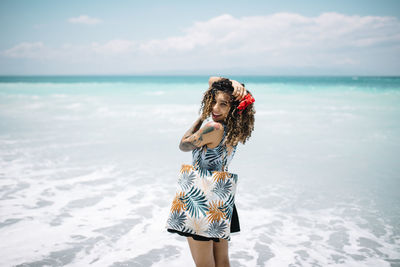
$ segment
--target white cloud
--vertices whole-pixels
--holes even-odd
[[[46,51],[46,48],[42,42],[36,42],[32,43],[26,42],[24,42],[2,52],[3,55],[7,57],[14,58],[40,58],[44,55],[43,51],[47,52]]]
[[[222,68],[237,67],[305,67],[324,68],[331,66],[360,66],[367,60],[372,61],[373,54],[379,54],[384,51],[390,51],[395,56],[400,55],[400,21],[394,17],[364,16],[350,16],[333,12],[327,12],[315,17],[309,17],[291,13],[279,13],[263,16],[234,17],[226,14],[213,18],[207,21],[197,22],[185,30],[183,35],[143,42],[139,46],[139,50],[156,56],[169,58],[168,54],[181,55],[187,57],[187,65],[194,64],[206,68],[207,64]]]
[[[108,61],[106,65],[111,71],[126,70],[160,70],[183,69],[235,68],[250,68],[301,67],[324,68],[331,66],[359,68],[364,67],[379,69],[385,66],[383,56],[393,59],[392,65],[400,72],[400,63],[394,63],[396,58],[400,60],[400,21],[394,17],[366,16],[351,16],[332,12],[324,13],[314,17],[309,17],[298,14],[285,12],[261,16],[236,17],[226,14],[203,21],[194,22],[191,27],[184,29],[181,35],[147,41],[120,39],[116,39],[101,43],[96,42],[82,45],[64,45],[58,48],[50,48],[41,43],[21,43],[3,52],[4,56],[26,58],[50,58],[72,62],[83,62],[94,65]],[[80,21],[88,21],[88,16],[80,16]]]
[[[93,42],[91,45],[91,49],[96,52],[98,53],[105,54],[123,54],[131,52],[134,49],[136,42],[127,40],[116,39],[118,40],[111,40],[104,44],[98,44],[97,42]]]
[[[396,18],[392,17],[364,16],[349,16],[332,12],[328,12],[316,17],[307,17],[292,13],[278,13],[270,15],[236,18],[230,15],[223,15],[204,22],[197,22],[191,27],[185,30],[185,35],[150,41],[141,45],[141,49],[163,52],[167,50],[180,50],[184,51],[205,48],[210,48],[220,51],[226,51],[246,53],[250,51],[254,52],[281,51],[296,49],[325,50],[341,48],[352,48],[370,46],[387,42],[400,42],[400,23]]]
[[[68,22],[72,23],[83,24],[93,25],[96,24],[101,23],[101,20],[96,18],[92,18],[86,15],[81,15],[78,17],[73,17],[68,19]]]

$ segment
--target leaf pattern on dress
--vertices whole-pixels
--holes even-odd
[[[195,187],[192,187],[190,191],[185,195],[184,200],[186,209],[189,213],[191,217],[199,217],[200,212],[201,213],[205,216],[208,210],[207,201],[207,200],[203,192],[199,189]]]
[[[185,197],[185,193],[183,192],[178,192],[180,193],[176,193],[175,197],[172,202],[171,208],[171,212],[177,211],[175,212],[180,212],[180,211],[185,209],[185,203],[184,201]]]
[[[224,204],[222,200],[218,200],[216,201],[210,201],[209,207],[209,211],[207,212],[208,216],[207,218],[209,222],[220,221],[226,218],[226,214],[224,213],[223,204]]]
[[[197,165],[200,177],[204,177],[212,174],[212,171],[209,169],[208,168],[209,164],[207,162],[203,161],[199,161],[198,163],[197,161]]]
[[[230,222],[232,218],[233,210],[234,200],[235,198],[233,194],[231,194],[227,200],[225,202],[222,208],[226,215],[226,217]]]
[[[182,213],[174,211],[174,212],[171,213],[168,220],[168,225],[174,229],[181,229],[184,225],[186,219],[186,215],[182,212]]]
[[[181,171],[179,172],[184,173],[188,173],[194,169],[192,165],[186,164],[182,164]]]
[[[231,173],[230,178],[232,178],[235,184],[237,184],[238,179],[238,175],[236,174]]]
[[[220,169],[221,169],[222,165],[221,164],[221,160],[215,160],[217,161],[209,162],[208,163],[208,167],[207,165],[208,170],[212,172],[212,171],[216,171]]]
[[[213,174],[214,181],[217,182],[221,180],[225,181],[225,178],[227,178],[229,174],[228,172],[222,171],[214,171]]]
[[[204,235],[206,232],[208,228],[208,223],[205,217],[200,218],[188,217],[186,223],[187,227],[192,230],[193,230],[195,234],[200,235]]]
[[[222,199],[225,199],[230,193],[232,189],[232,185],[231,181],[227,179],[228,180],[219,180],[215,185],[215,186],[212,191],[216,194]]]
[[[217,150],[213,149],[208,149],[205,154],[205,155],[204,159],[208,162],[211,162],[212,163],[216,161],[221,161],[221,157]]]
[[[207,232],[210,236],[217,237],[218,237],[224,234],[225,230],[227,229],[227,225],[225,221],[217,222],[219,221],[215,221],[210,224],[208,229]]]
[[[183,190],[186,190],[190,188],[193,184],[194,180],[196,176],[194,172],[191,170],[190,172],[186,171],[181,174],[178,180],[178,184],[180,185]],[[193,168],[192,165],[191,167]]]
[[[209,179],[197,179],[195,185],[196,186],[200,189],[201,189],[204,194],[208,200],[209,199],[212,198],[212,194],[214,194],[212,191],[214,187],[214,183]]]

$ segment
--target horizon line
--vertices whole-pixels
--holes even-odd
[[[185,77],[183,76],[191,77],[218,76],[220,75],[200,74],[0,74],[0,77],[79,77],[77,76],[86,77],[93,77],[97,76],[108,77]],[[308,74],[223,74],[223,76],[236,76],[259,77],[400,77],[400,74],[396,75],[382,75],[376,74],[372,75],[366,74]]]

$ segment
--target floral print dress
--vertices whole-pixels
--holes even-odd
[[[236,151],[237,145],[233,147],[233,148],[230,154],[228,153],[227,148],[223,143],[226,136],[226,125],[223,123],[224,129],[223,137],[217,147],[213,148],[209,148],[205,145],[201,147],[197,148],[192,151],[192,165],[198,169],[200,174],[209,175],[214,171],[228,171],[228,167]],[[194,240],[207,241],[212,240],[219,243],[219,238],[210,238],[185,232],[180,231],[173,229],[168,228],[167,231],[173,233],[177,233],[183,236],[191,236]],[[232,222],[231,220],[230,232],[240,232],[239,220],[235,204],[233,207]]]

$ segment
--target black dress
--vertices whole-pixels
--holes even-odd
[[[167,231],[173,233],[177,233],[182,236],[187,236],[187,237],[191,236],[194,239],[200,241],[209,241],[211,240],[215,242],[219,242],[219,238],[210,238],[198,235],[187,233],[172,229],[167,229]],[[235,204],[234,204],[233,208],[232,219],[230,227],[230,231],[231,233],[240,231],[240,227],[239,220]]]

